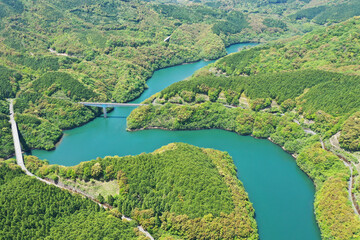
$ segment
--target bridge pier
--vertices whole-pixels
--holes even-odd
[[[102,107],[103,109],[104,118],[107,118],[107,111],[105,106]]]
[[[107,118],[107,112],[106,107],[136,107],[146,105],[146,104],[128,103],[113,103],[95,102],[77,102],[85,106],[98,107],[103,108],[104,119],[105,118]]]

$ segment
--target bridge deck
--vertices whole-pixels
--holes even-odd
[[[16,122],[14,118],[13,101],[13,99],[10,99],[10,104],[9,108],[10,112],[10,120],[13,138],[15,152],[16,160],[17,163],[26,174],[30,176],[35,176],[30,172],[29,172],[25,166],[20,143],[19,135]]]
[[[146,105],[144,104],[126,103],[109,103],[93,102],[79,102],[79,103],[84,105],[87,106],[104,107],[128,107],[126,106],[134,107]]]

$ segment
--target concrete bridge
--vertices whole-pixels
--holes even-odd
[[[13,101],[13,99],[9,99],[10,103],[9,109],[10,113],[10,120],[13,138],[15,152],[16,160],[17,163],[26,174],[30,176],[34,176],[30,171],[29,172],[25,166],[23,157],[21,147],[18,130],[17,125],[14,118]]]
[[[127,103],[110,103],[92,102],[78,102],[78,103],[83,105],[86,106],[100,107],[103,108],[104,118],[107,118],[107,114],[106,107],[136,107],[145,105],[147,104],[143,104]]]

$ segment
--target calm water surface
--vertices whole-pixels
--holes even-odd
[[[297,166],[294,159],[279,147],[266,140],[262,140],[221,130],[179,131],[149,130],[133,132],[126,132],[126,118],[133,108],[116,108],[107,119],[99,118],[81,127],[66,131],[62,140],[54,151],[42,151],[36,150],[32,153],[42,159],[48,159],[51,164],[58,164],[70,166],[99,157],[118,155],[135,155],[145,152],[150,152],[172,142],[183,142],[202,147],[212,148],[228,152],[233,158],[238,170],[238,177],[243,183],[255,208],[257,221],[261,240],[320,240],[320,235],[313,212],[314,186],[310,180]],[[190,76],[197,70],[214,61],[200,61],[200,62],[172,67],[156,71],[152,78],[148,80],[149,89],[138,99],[133,102],[140,102],[169,85]],[[251,44],[237,44],[228,48],[228,53],[235,52],[240,48]]]

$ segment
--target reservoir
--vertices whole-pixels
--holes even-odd
[[[238,170],[238,177],[243,183],[255,208],[257,223],[261,240],[320,240],[320,234],[313,211],[314,187],[310,179],[298,168],[294,159],[279,147],[267,140],[253,138],[249,136],[240,136],[235,133],[219,130],[178,131],[148,130],[133,132],[126,132],[126,118],[134,108],[131,107],[116,108],[109,114],[107,119],[100,117],[82,127],[65,131],[63,139],[54,151],[47,151],[35,150],[31,153],[42,159],[48,159],[51,164],[58,164],[68,166],[76,165],[83,161],[88,161],[97,157],[135,155],[145,152],[147,153],[173,142],[184,142],[201,147],[212,148],[227,152],[231,155]],[[147,83],[149,87],[140,98],[132,102],[138,103],[175,82],[182,80],[190,76],[197,70],[214,61],[200,61],[195,63],[181,65],[158,70]],[[255,44],[237,44],[227,48],[229,53],[236,52],[239,48]]]

